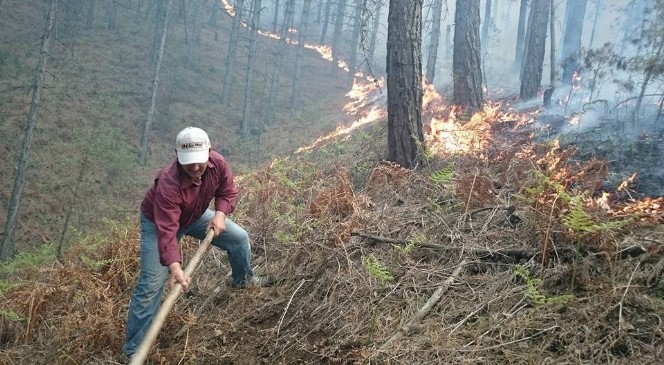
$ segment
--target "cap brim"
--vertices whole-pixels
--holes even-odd
[[[178,160],[181,165],[185,165],[197,163],[206,163],[209,158],[209,151],[205,151],[191,152],[178,152],[177,155]]]

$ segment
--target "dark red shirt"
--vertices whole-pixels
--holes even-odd
[[[161,265],[167,266],[175,262],[182,262],[181,256],[177,239],[177,232],[182,228],[186,228],[200,218],[210,204],[211,200],[215,198],[215,209],[228,215],[234,211],[238,191],[234,184],[231,170],[223,157],[215,151],[211,151],[206,170],[200,179],[195,180],[188,176],[176,160],[161,170],[155,179],[154,183],[145,195],[140,208],[144,216],[155,223],[157,228],[158,244]]]

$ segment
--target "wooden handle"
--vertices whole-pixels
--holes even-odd
[[[129,365],[142,365],[147,357],[150,349],[154,343],[159,332],[168,314],[183,291],[183,289],[180,283],[176,283],[169,293],[167,298],[163,302],[155,316],[146,334],[137,351],[132,358]],[[211,242],[214,237],[214,230],[210,228],[204,240],[187,266],[184,271],[184,277],[190,278],[204,256],[211,247]]]

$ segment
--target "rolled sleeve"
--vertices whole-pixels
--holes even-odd
[[[162,194],[156,194],[155,198],[157,204],[154,205],[154,211],[155,223],[157,227],[158,247],[160,258],[161,265],[168,266],[175,262],[182,262],[181,256],[177,239],[177,234],[179,227],[180,208],[174,197]]]
[[[220,171],[220,181],[215,193],[215,210],[222,212],[228,215],[234,211],[238,192],[233,180],[233,176],[228,165],[224,162]]]

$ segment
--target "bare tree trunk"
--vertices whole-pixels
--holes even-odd
[[[335,63],[339,60],[339,51],[343,26],[343,22],[345,18],[346,0],[337,0],[337,7],[335,17],[335,23],[333,36],[332,43],[332,57]]]
[[[483,106],[482,73],[481,66],[481,45],[479,32],[480,20],[480,0],[457,0],[456,4],[454,37],[453,70],[454,102],[456,105],[460,105],[473,111],[481,110]]]
[[[355,0],[354,24],[353,29],[352,38],[350,48],[350,55],[348,64],[349,70],[349,77],[348,79],[349,89],[353,87],[354,80],[357,67],[357,51],[359,43],[361,28],[362,30],[362,19],[361,19],[364,0]]]
[[[491,0],[486,0],[484,18],[482,22],[482,31],[481,42],[484,46],[484,50],[488,49],[489,39],[489,33],[492,20],[491,17]]]
[[[252,8],[251,34],[249,52],[248,56],[245,86],[245,91],[243,117],[241,125],[243,139],[247,139],[249,132],[249,123],[251,120],[251,107],[253,104],[253,75],[255,63],[258,35],[257,37],[257,32],[260,25],[260,19],[262,4],[261,0],[254,0]]]
[[[532,6],[530,11],[524,57],[521,72],[521,77],[520,96],[521,100],[527,100],[536,97],[541,85],[544,58],[546,47],[546,37],[548,21],[550,10],[550,2],[553,0],[533,0]]]
[[[578,0],[576,1],[569,1],[567,5],[565,20],[565,30],[561,55],[563,71],[562,76],[562,82],[571,86],[573,76],[579,67],[579,53],[581,49],[581,43],[583,27],[587,5],[587,0]]]
[[[308,28],[311,0],[304,0],[301,21],[299,29],[299,34],[295,64],[293,88],[289,107],[291,110],[295,110],[300,98],[301,72],[304,45],[306,41],[306,35]]]
[[[108,11],[107,16],[107,29],[110,31],[116,31],[117,29],[117,23],[116,18],[117,20],[118,5],[116,1],[112,1],[112,2]]]
[[[226,59],[226,67],[222,86],[221,103],[226,106],[228,106],[230,102],[230,92],[232,88],[232,83],[235,71],[236,54],[237,50],[238,34],[244,11],[244,0],[239,0],[236,8],[235,15],[233,18],[229,39],[229,47]]]
[[[86,30],[88,30],[92,29],[94,20],[95,10],[96,4],[96,0],[88,0],[87,15],[86,26]]]
[[[325,8],[325,14],[324,19],[323,26],[321,31],[320,44],[324,44],[326,40],[328,25],[329,25],[331,10],[331,6],[333,2],[333,0],[327,0],[327,2]]]
[[[294,8],[294,0],[287,0],[284,6],[284,20],[281,25],[280,34],[280,39],[276,61],[272,71],[269,89],[268,90],[268,103],[266,124],[270,125],[274,124],[276,117],[276,113],[277,93],[279,78],[282,72],[283,64],[287,49],[286,39],[288,35],[288,24],[290,24]]]
[[[422,73],[421,52],[422,30],[422,12],[423,0],[391,0],[389,4],[388,25],[387,59],[388,128],[388,160],[395,162],[406,168],[416,168],[422,161],[424,143],[422,119],[421,115],[422,107]]]
[[[84,156],[83,161],[80,167],[78,177],[74,186],[72,192],[70,199],[69,208],[66,215],[59,241],[57,246],[56,257],[61,263],[64,258],[62,253],[66,235],[71,217],[72,216],[78,195],[78,191],[80,187],[87,169],[89,160],[89,154],[84,151],[85,155]]]
[[[646,71],[644,80],[642,84],[641,90],[635,106],[634,117],[634,121],[638,120],[640,111],[642,104],[643,98],[645,94],[646,89],[653,75],[654,67],[646,67]],[[649,62],[650,64],[654,64],[660,59],[663,47],[664,47],[664,39],[659,38],[659,45],[657,50],[653,58]]]
[[[590,40],[588,46],[589,50],[593,47],[596,30],[599,17],[599,15],[601,11],[602,0],[595,0],[595,13],[592,30]]]
[[[376,65],[375,56],[376,44],[378,31],[380,23],[381,12],[382,8],[382,2],[377,1],[375,10],[372,30],[370,38],[370,42],[369,46],[367,68],[368,66],[370,73],[372,67]]]
[[[552,90],[555,86],[557,74],[556,59],[556,48],[555,25],[555,5],[552,0],[550,3],[550,19],[549,23],[550,27],[549,31],[550,33],[550,87]]]
[[[427,63],[426,80],[430,83],[434,82],[435,75],[439,41],[441,34],[440,26],[442,14],[442,0],[435,0],[433,4],[433,20],[429,48]]]
[[[518,24],[516,43],[515,60],[516,66],[520,69],[522,64],[524,49],[525,38],[526,28],[526,23],[528,11],[528,4],[529,0],[521,0],[520,3],[519,19]]]
[[[191,36],[187,43],[187,50],[185,58],[185,67],[192,68],[196,66],[195,59],[196,61],[196,55],[200,41],[202,27],[201,16],[202,16],[203,0],[193,0],[190,2],[191,10],[190,12],[191,16]]]
[[[160,80],[160,70],[164,51],[168,25],[171,11],[172,0],[166,0],[166,12],[163,27],[161,31],[159,43],[158,53],[154,67],[153,78],[151,88],[150,105],[146,117],[140,141],[138,155],[138,161],[141,165],[145,165],[147,161],[148,149],[148,139],[155,110],[157,93]]]
[[[275,5],[274,9],[273,20],[273,32],[275,32],[275,33],[279,30],[278,25],[278,19],[280,3],[280,0],[274,0]]]
[[[37,67],[37,77],[32,87],[32,97],[30,106],[24,131],[24,137],[21,149],[11,197],[9,202],[4,230],[4,234],[0,251],[0,261],[6,261],[13,257],[15,249],[13,240],[16,226],[22,193],[25,183],[31,149],[32,136],[36,125],[41,103],[41,98],[46,70],[46,66],[50,43],[53,33],[57,10],[58,0],[51,0],[48,13],[44,32],[41,41],[40,54]]]

